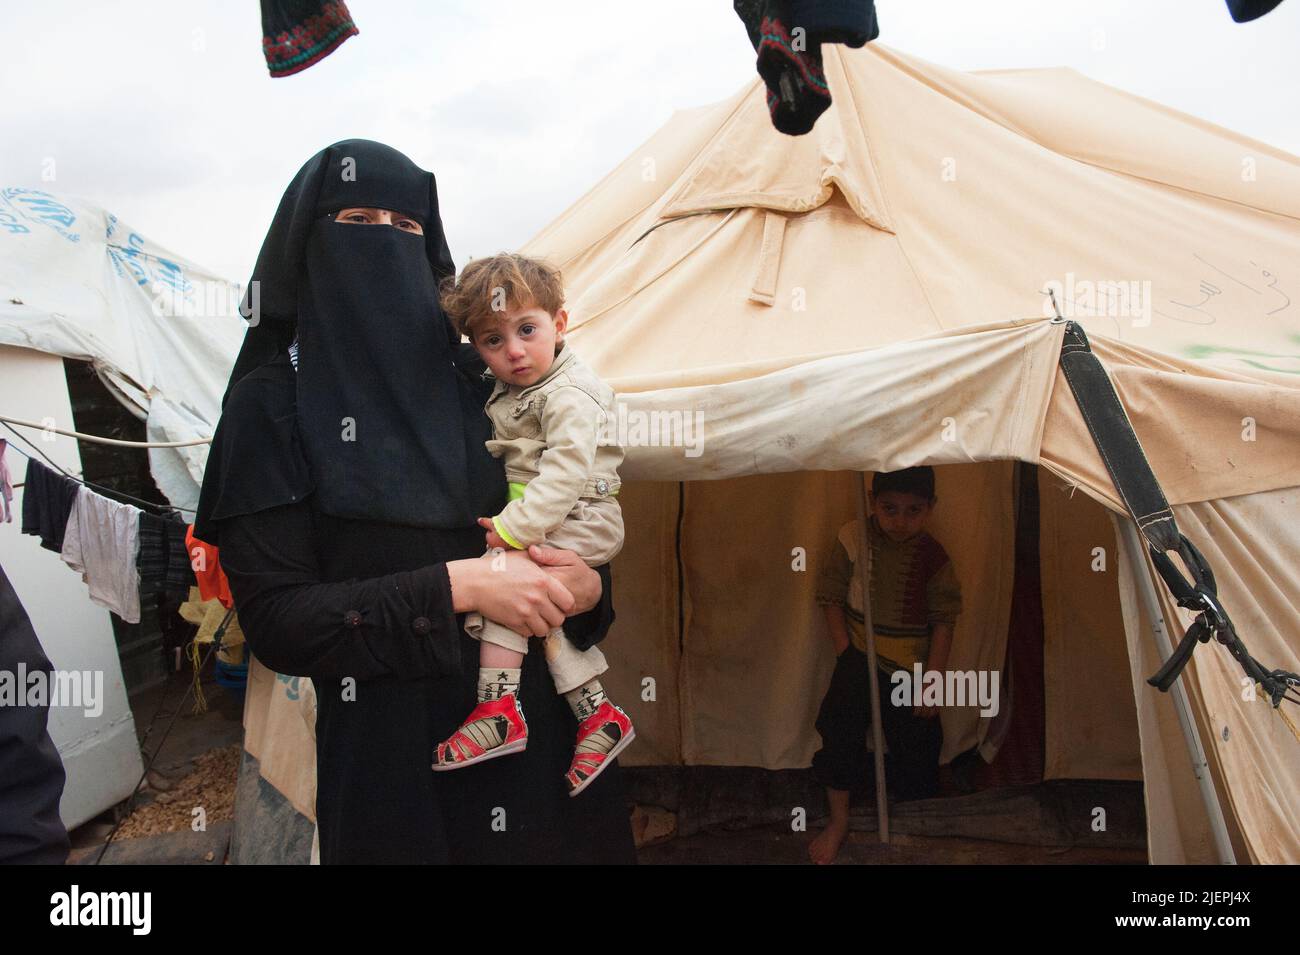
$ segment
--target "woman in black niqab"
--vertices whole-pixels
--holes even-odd
[[[354,139],[329,146],[304,165],[287,190],[259,255],[243,306],[251,325],[234,368],[207,465],[194,535],[217,546],[253,654],[277,673],[311,676],[317,691],[317,810],[322,862],[627,862],[634,855],[617,766],[577,799],[569,799],[563,779],[577,725],[562,698],[556,695],[541,654],[530,654],[522,678],[531,699],[529,747],[521,754],[454,775],[431,772],[432,746],[453,731],[474,700],[475,643],[462,630],[468,585],[453,595],[449,567],[466,568],[483,553],[482,532],[474,521],[503,507],[507,484],[500,463],[485,450],[489,424],[482,409],[488,393],[481,359],[456,336],[437,302],[437,281],[455,271],[441,225],[434,177],[388,146]],[[565,630],[579,647],[599,641],[613,620],[608,570],[601,567],[602,594],[596,608],[566,620]],[[341,208],[384,208],[419,222],[424,234],[334,220]]]

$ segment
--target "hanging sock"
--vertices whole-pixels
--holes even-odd
[[[804,135],[812,129],[817,119],[831,104],[831,95],[823,68],[821,48],[822,43],[840,43],[857,48],[880,35],[873,0],[733,0],[733,8],[742,21],[757,53],[757,71],[767,87],[767,103],[774,127],[786,135]]]
[[[330,54],[349,38],[359,33],[343,0],[261,0],[261,11],[264,55],[272,78],[288,76],[306,69]]]
[[[789,0],[789,21],[791,25],[803,27],[809,36],[819,44],[836,43],[858,49],[879,36],[879,30],[874,0]]]
[[[1250,22],[1268,13],[1280,4],[1283,0],[1227,0],[1227,5],[1232,19],[1238,23]]]
[[[831,104],[831,95],[823,71],[820,45],[809,38],[806,33],[792,37],[788,0],[734,0],[733,7],[742,20],[757,54],[757,70],[767,87],[767,103],[774,127],[786,135],[803,135],[810,131],[818,118]]]

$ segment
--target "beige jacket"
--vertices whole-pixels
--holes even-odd
[[[614,391],[583,363],[566,343],[546,375],[539,381],[522,389],[498,380],[484,410],[493,424],[493,438],[485,443],[490,453],[503,460],[508,482],[527,484],[525,498],[511,501],[493,521],[504,541],[520,548],[540,542],[566,518],[579,499],[606,501],[612,505],[621,483],[617,471],[625,453],[618,444],[601,445],[600,438],[615,418]]]

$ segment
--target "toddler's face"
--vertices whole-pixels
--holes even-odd
[[[567,321],[567,312],[562,308],[553,316],[542,308],[535,306],[509,308],[493,323],[478,331],[474,340],[475,347],[495,376],[508,384],[525,387],[539,381],[550,369],[554,361],[557,341],[561,340]]]
[[[910,539],[922,531],[933,509],[932,502],[913,494],[896,491],[888,491],[872,497],[873,512],[883,532],[892,540],[900,543]]]

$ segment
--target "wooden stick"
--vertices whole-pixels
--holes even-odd
[[[881,705],[876,654],[870,601],[871,559],[870,537],[868,527],[865,473],[857,471],[857,511],[859,546],[858,573],[861,584],[863,623],[867,649],[874,757],[876,801],[880,842],[889,843],[889,822],[884,761],[884,743],[881,719]]]

